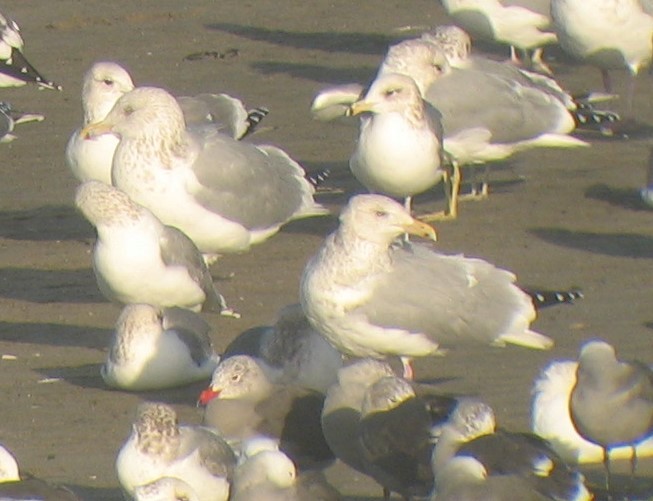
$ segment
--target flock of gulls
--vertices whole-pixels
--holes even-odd
[[[612,493],[610,458],[630,458],[634,476],[637,458],[653,454],[653,371],[643,363],[619,360],[615,348],[597,339],[582,344],[577,360],[551,362],[534,382],[531,433],[501,429],[491,408],[478,396],[437,394],[437,389],[416,382],[413,358],[437,356],[473,344],[550,350],[554,339],[530,329],[540,306],[576,300],[580,292],[524,291],[513,274],[481,259],[439,253],[435,248],[436,232],[427,222],[457,216],[459,201],[488,196],[487,177],[476,183],[473,167],[508,158],[515,152],[542,147],[584,148],[590,145],[572,134],[581,128],[614,134],[623,118],[596,106],[613,93],[608,71],[624,68],[634,77],[626,92],[626,114],[631,112],[635,75],[652,61],[653,8],[646,0],[441,0],[456,26],[440,26],[390,47],[372,82],[335,85],[316,95],[309,112],[320,121],[360,119],[360,136],[349,161],[351,172],[371,193],[352,196],[340,212],[339,224],[297,278],[300,301],[281,310],[275,324],[245,331],[219,356],[211,346],[210,327],[199,312],[209,310],[238,318],[214,284],[208,267],[222,254],[243,252],[275,235],[289,221],[328,214],[315,199],[317,182],[281,148],[247,141],[268,109],[248,109],[238,100],[222,93],[177,97],[160,88],[135,86],[129,73],[116,62],[95,62],[83,77],[83,124],[71,135],[64,156],[78,183],[74,204],[98,232],[91,260],[99,289],[108,299],[123,305],[101,374],[107,386],[127,391],[158,390],[206,380],[208,385],[196,399],[204,409],[202,425],[180,424],[171,405],[146,401],[137,408],[131,434],[120,450],[114,463],[123,492],[129,499],[157,501],[329,500],[341,497],[321,472],[336,460],[377,481],[387,499],[394,492],[406,499],[461,500],[582,500]],[[558,42],[565,51],[601,69],[606,92],[574,96],[561,87],[542,57],[546,45]],[[0,86],[32,84],[45,88],[61,89],[41,76],[23,57],[23,41],[16,23],[0,14]],[[1,499],[79,499],[72,492],[20,474],[11,453],[0,448]],[[441,211],[415,216],[411,198],[443,183],[448,206]],[[511,46],[511,61],[498,62],[471,50],[471,39],[489,40]],[[603,461],[606,486],[588,486],[577,465]],[[5,139],[22,119],[3,103],[0,112]],[[462,172],[474,179],[471,193],[460,194]],[[404,369],[398,375],[385,360],[398,356]]]

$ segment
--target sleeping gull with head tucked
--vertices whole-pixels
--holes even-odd
[[[111,184],[111,170],[114,151],[118,143],[118,138],[109,134],[93,138],[84,139],[80,134],[81,128],[104,119],[120,97],[133,89],[134,85],[131,77],[127,70],[115,62],[97,62],[84,74],[82,92],[83,124],[70,137],[66,150],[66,159],[69,167],[77,179],[82,182],[93,179]],[[176,98],[183,111],[186,122],[193,127],[211,126],[235,138],[239,139],[252,132],[258,123],[267,113],[266,108],[256,108],[248,113],[241,101],[225,94],[212,94],[204,93],[193,97],[183,96]]]
[[[124,304],[143,303],[161,307],[181,307],[198,311],[202,309],[217,309],[224,314],[232,314],[227,308],[223,297],[216,291],[209,271],[198,249],[190,239],[177,229],[163,224],[147,209],[134,202],[123,191],[98,181],[87,181],[78,187],[75,200],[76,205],[83,214],[96,228],[98,237],[93,252],[93,267],[100,290],[107,298]]]
[[[134,391],[146,391],[180,386],[201,380],[208,380],[220,359],[213,349],[209,335],[209,326],[197,313],[181,308],[157,308],[147,304],[129,304],[123,310],[117,322],[107,358],[101,372],[103,379],[109,386]]]
[[[398,203],[386,197],[377,195],[359,195],[351,199],[340,215],[340,227],[327,238],[319,251],[307,264],[301,281],[300,298],[307,317],[314,327],[342,352],[352,356],[381,358],[391,355],[401,356],[406,376],[411,376],[409,358],[439,354],[440,349],[473,342],[502,346],[509,343],[540,349],[548,349],[554,344],[551,339],[528,328],[536,314],[531,298],[514,284],[515,276],[480,259],[443,255],[424,245],[398,246],[392,244],[401,234],[408,233],[435,239],[433,228],[415,219]]]
[[[304,176],[304,170],[278,147],[258,146],[238,141],[211,128],[203,128],[199,131],[187,130],[182,111],[174,97],[162,89],[144,87],[135,89],[120,98],[110,113],[103,121],[88,126],[81,132],[84,137],[94,137],[108,133],[118,135],[121,140],[115,151],[112,170],[112,182],[135,201],[151,210],[163,223],[178,228],[190,237],[204,254],[213,254],[243,251],[275,234],[285,222],[295,219],[325,214],[327,210],[313,200],[314,189]]]

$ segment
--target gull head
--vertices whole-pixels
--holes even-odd
[[[435,230],[430,226],[412,217],[402,205],[387,197],[380,195],[358,195],[351,199],[340,215],[340,231],[346,234],[352,235],[359,239],[383,245],[390,245],[396,238],[405,233],[433,240],[437,239]]]
[[[455,67],[468,59],[471,52],[471,37],[461,28],[454,25],[441,25],[435,27],[433,30],[425,32],[421,37],[422,40],[432,43],[439,47],[445,54],[450,64]]]
[[[254,358],[244,355],[238,355],[223,360],[214,371],[210,387],[200,393],[198,404],[206,405],[215,398],[226,399],[239,399],[253,401],[257,401],[266,395],[271,385],[264,371]]]
[[[292,487],[295,483],[297,474],[295,465],[283,452],[276,450],[264,450],[248,458],[236,471],[234,481],[234,485],[251,485],[264,482],[270,482],[275,486],[282,489]]]
[[[140,218],[143,212],[143,208],[131,200],[125,193],[118,189],[103,182],[92,180],[81,184],[76,190],[75,201],[76,206],[91,224],[95,226],[130,220],[136,220]]]
[[[397,73],[409,76],[414,80],[423,97],[431,84],[451,70],[446,55],[441,48],[430,42],[418,39],[405,41],[391,46],[380,68],[377,76],[388,73]]]
[[[168,405],[162,403],[144,402],[138,406],[136,420],[133,425],[133,430],[136,435],[138,447],[141,452],[145,454],[156,455],[167,457],[172,457],[176,451],[180,438],[180,434],[177,417],[175,410]]]
[[[617,375],[622,365],[625,366],[628,364],[621,364],[617,359],[614,347],[606,342],[599,340],[592,340],[587,342],[581,347],[578,359],[577,376],[577,384],[594,383],[601,384],[617,378]]]
[[[460,401],[450,418],[449,422],[446,426],[456,431],[462,442],[468,442],[478,437],[485,435],[494,433],[496,425],[495,416],[491,407],[478,399],[468,398]]]
[[[380,379],[370,386],[367,390],[363,399],[361,410],[362,410],[362,417],[375,413],[391,411],[407,401],[416,397],[415,392],[410,384],[404,379],[394,376],[388,376]]]
[[[82,137],[91,138],[106,134],[113,134],[122,138],[171,143],[179,142],[185,130],[185,123],[182,111],[175,98],[163,89],[151,87],[139,87],[121,96],[104,120],[86,126],[81,132]]]
[[[129,304],[124,308],[119,317],[116,324],[116,331],[120,334],[131,338],[137,336],[141,333],[148,333],[149,336],[153,331],[162,332],[162,314],[161,310],[148,304]]]
[[[418,118],[423,116],[424,105],[420,92],[414,80],[408,76],[396,73],[387,73],[377,77],[370,87],[364,98],[352,104],[350,108],[350,115],[365,113],[382,114],[395,112],[410,116],[414,115]]]
[[[134,85],[128,72],[118,64],[111,62],[95,62],[86,73],[83,80],[82,101],[84,112],[85,124],[87,125],[104,119],[120,97],[134,89]]]

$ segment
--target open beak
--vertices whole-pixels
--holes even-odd
[[[437,235],[435,229],[431,226],[425,223],[415,219],[413,219],[412,223],[403,226],[406,233],[420,237],[430,239],[437,242]]]
[[[373,104],[365,100],[361,100],[354,103],[350,106],[348,111],[348,115],[353,116],[358,115],[362,113],[368,112],[372,112]]]
[[[80,134],[83,139],[90,139],[106,134],[112,133],[112,127],[104,122],[99,122],[90,124],[83,128]]]
[[[219,396],[221,390],[214,390],[211,386],[201,392],[198,399],[197,406],[206,406],[210,401]]]

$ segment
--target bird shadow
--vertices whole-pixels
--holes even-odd
[[[294,78],[299,78],[327,84],[362,83],[371,82],[376,72],[376,67],[366,66],[337,68],[329,66],[281,61],[261,61],[250,64],[250,66],[263,75],[282,74],[288,75]]]
[[[314,49],[329,52],[342,52],[360,54],[383,54],[389,45],[401,39],[401,37],[388,34],[351,32],[347,33],[341,33],[330,31],[323,32],[305,31],[292,31],[231,23],[212,23],[204,25],[206,29],[224,32],[251,40],[300,49]]]
[[[26,323],[0,322],[0,341],[68,347],[80,347],[101,350],[107,347],[113,331],[106,329],[75,325],[65,325],[53,323]]]
[[[606,202],[611,205],[635,211],[644,211],[651,212],[652,209],[645,204],[641,199],[637,190],[630,188],[624,188],[612,187],[601,183],[595,184],[586,189],[584,194],[586,198]]]
[[[207,386],[209,379],[175,388],[149,391],[129,391],[107,387],[101,375],[101,368],[103,364],[93,363],[74,366],[41,367],[34,370],[46,378],[54,381],[61,380],[74,386],[86,389],[94,389],[117,393],[127,393],[139,396],[142,400],[163,402],[172,405],[187,405],[192,407],[196,406],[198,396]]]
[[[125,499],[120,488],[100,487],[92,487],[83,485],[71,484],[66,484],[67,489],[68,488],[80,497],[80,499],[98,501],[113,501]]]
[[[581,250],[599,254],[621,257],[653,259],[653,237],[631,233],[600,233],[568,230],[563,228],[532,228],[527,230],[531,234],[545,241],[559,246]]]
[[[641,477],[636,476],[632,478],[630,474],[611,474],[611,487],[609,493],[605,488],[605,475],[602,468],[597,468],[587,471],[583,471],[586,480],[586,484],[594,496],[595,501],[608,501],[618,499],[628,500],[633,499],[653,499],[653,479]]]
[[[32,209],[0,211],[0,237],[15,240],[44,241],[80,240],[94,239],[95,233],[90,224],[70,206],[48,205]]]
[[[102,303],[106,302],[98,290],[92,270],[88,268],[68,270],[50,270],[9,267],[0,269],[0,297],[4,297],[37,303]]]

